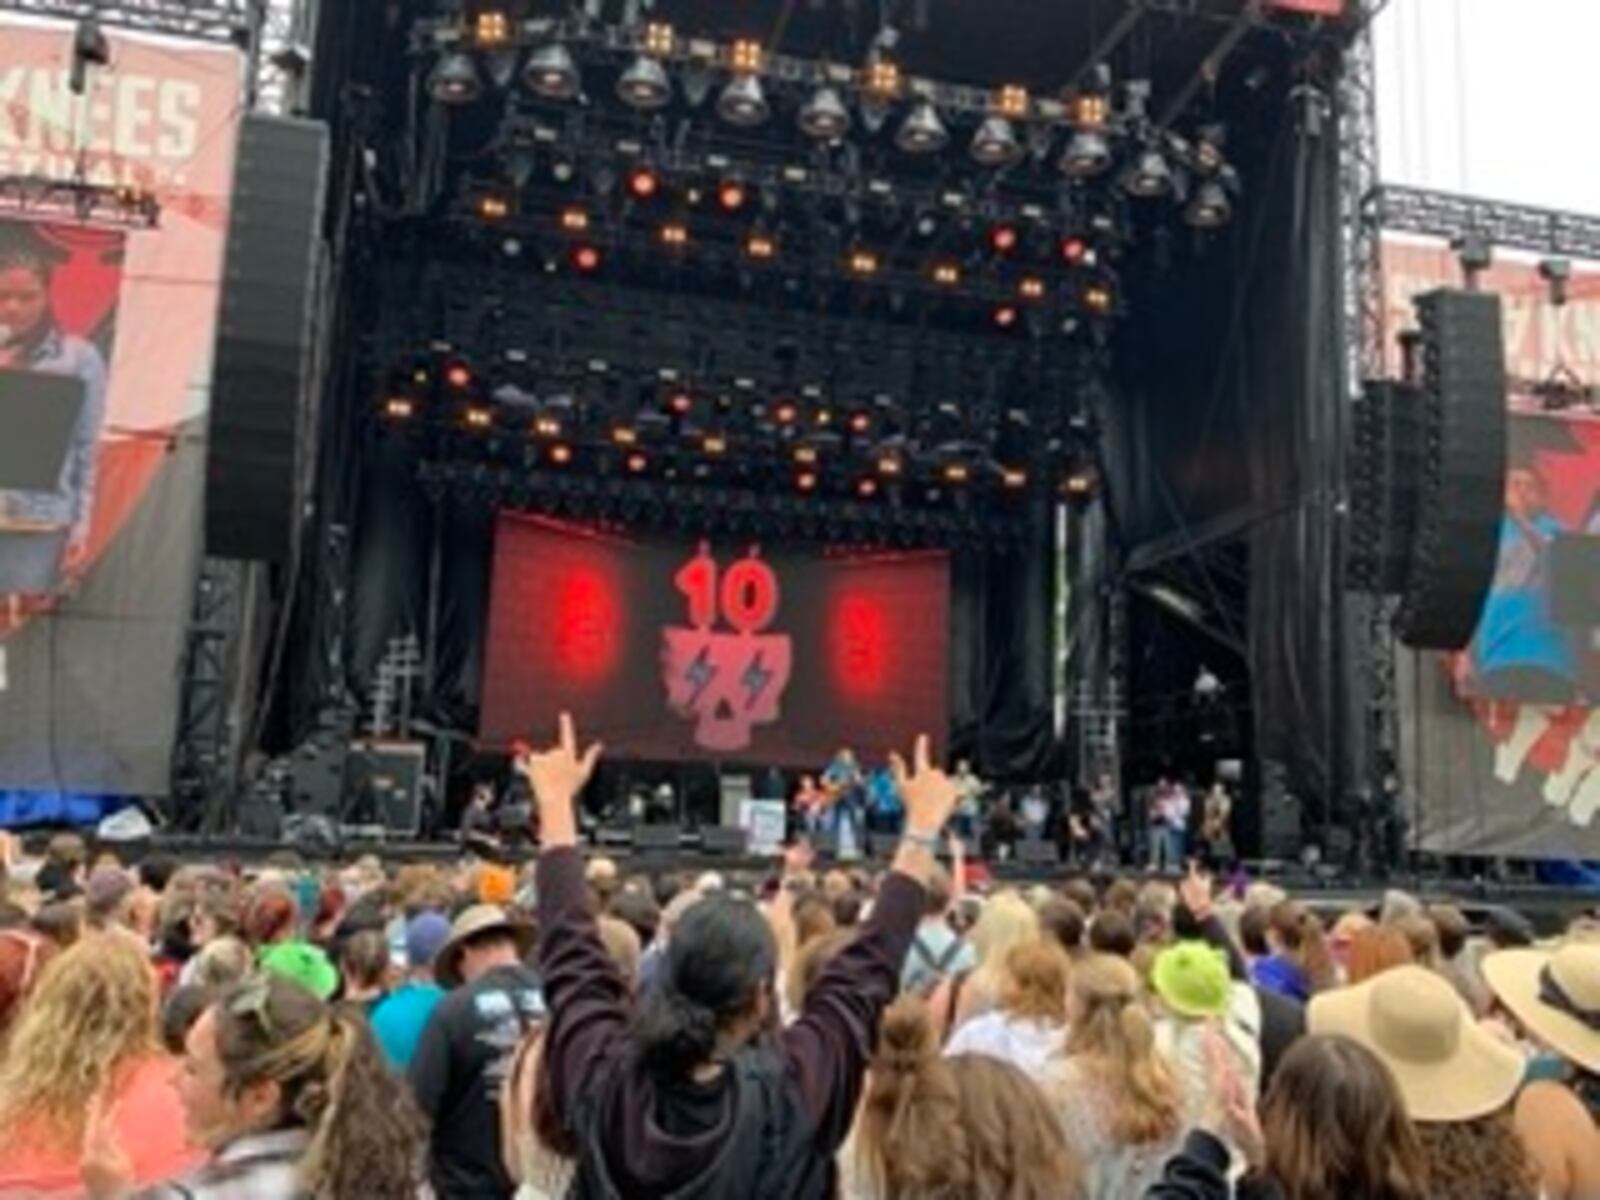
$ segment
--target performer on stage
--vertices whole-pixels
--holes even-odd
[[[1091,817],[1097,827],[1099,848],[1096,857],[1114,864],[1120,861],[1119,826],[1121,811],[1121,795],[1110,773],[1102,772],[1097,778],[1089,794]]]
[[[491,783],[484,781],[475,784],[461,819],[459,836],[462,847],[487,857],[498,855],[504,847],[498,832],[495,809],[495,790]]]
[[[853,750],[843,746],[823,773],[822,786],[827,797],[828,829],[836,836],[836,854],[842,858],[858,857],[862,847],[863,774]]]
[[[1208,869],[1215,871],[1231,865],[1234,857],[1234,849],[1231,835],[1232,799],[1223,783],[1218,779],[1206,796],[1203,806],[1200,836],[1201,854]]]
[[[1184,786],[1167,777],[1161,777],[1150,797],[1148,817],[1151,842],[1149,861],[1149,870],[1178,870],[1182,867],[1186,849],[1187,830],[1191,811],[1191,800]]]
[[[960,838],[969,845],[977,845],[980,839],[980,801],[986,789],[985,783],[973,772],[970,760],[963,759],[958,762],[953,781],[957,788],[958,798],[951,825]]]

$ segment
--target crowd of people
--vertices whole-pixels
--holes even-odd
[[[0,1197],[549,1197],[781,1197],[858,1200],[1222,1200],[1231,1196],[1299,1200],[1583,1200],[1600,1195],[1600,943],[1582,926],[1543,946],[1515,919],[1474,931],[1459,911],[1394,892],[1376,912],[1320,913],[1265,883],[1076,876],[1027,888],[981,885],[950,830],[963,790],[918,748],[914,763],[891,766],[904,811],[903,836],[888,869],[820,864],[800,839],[772,872],[636,873],[580,850],[574,803],[598,759],[564,720],[557,744],[518,763],[537,802],[541,849],[520,867],[468,855],[448,866],[360,861],[312,867],[284,853],[257,869],[147,855],[133,865],[60,834],[36,857],[7,842],[0,910]]]

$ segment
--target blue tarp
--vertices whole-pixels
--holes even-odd
[[[121,796],[51,791],[0,791],[0,828],[13,829],[44,825],[65,825],[89,827],[96,825],[106,816],[125,806],[128,800]]]

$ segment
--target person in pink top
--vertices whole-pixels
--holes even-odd
[[[157,1026],[158,994],[156,978],[139,941],[122,931],[89,935],[48,964],[13,1024],[0,1063],[0,1197],[78,1196],[82,1191],[80,1162],[87,1118],[91,1111],[108,1114],[130,1156],[136,1181],[142,1185],[179,1175],[204,1157],[187,1140],[173,1061],[160,1051]]]

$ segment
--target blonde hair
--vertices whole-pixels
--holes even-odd
[[[125,932],[91,933],[57,956],[45,968],[10,1033],[0,1070],[0,1130],[42,1139],[54,1148],[75,1148],[81,1138],[86,1112],[126,1063],[158,1051],[157,982],[141,945]]]
[[[999,1007],[1010,1015],[1025,1019],[1042,1020],[1060,1024],[1064,1022],[1070,965],[1066,952],[1053,941],[1041,936],[1014,945],[1005,956],[999,992]]]
[[[1115,956],[1095,955],[1076,963],[1072,977],[1073,1012],[1066,1050],[1088,1072],[1106,1085],[1110,1096],[1109,1128],[1113,1138],[1124,1146],[1160,1141],[1177,1133],[1181,1122],[1181,1091],[1175,1072],[1156,1047],[1154,1024],[1142,1001],[1139,976],[1129,963]]]
[[[995,894],[986,901],[968,936],[968,941],[973,947],[980,967],[997,968],[1012,947],[1037,936],[1039,930],[1037,913],[1016,890],[1005,890]]]

